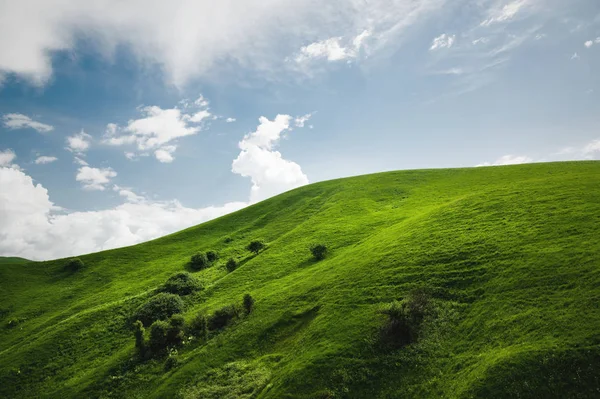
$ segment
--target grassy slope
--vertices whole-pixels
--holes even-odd
[[[261,398],[366,397],[596,397],[600,392],[600,162],[580,162],[469,169],[392,172],[324,182],[298,189],[227,216],[142,245],[82,256],[87,269],[72,275],[62,271],[64,260],[24,264],[10,263],[0,265],[0,397],[240,397],[255,389]],[[229,275],[222,265],[197,273],[208,289],[188,299],[186,318],[237,301],[248,291],[257,299],[255,312],[202,345],[193,342],[179,352],[183,365],[165,373],[161,359],[136,365],[128,317],[156,286],[184,266],[194,251],[216,249],[224,261],[232,255],[242,259],[242,266]],[[392,352],[377,349],[375,337],[382,320],[377,311],[382,304],[403,297],[411,288],[425,285],[434,291],[440,314],[420,344]],[[312,262],[307,247],[314,242],[324,242],[332,249],[328,259]],[[251,239],[264,238],[269,248],[254,258],[242,249]],[[16,328],[5,327],[10,319],[20,321]]]

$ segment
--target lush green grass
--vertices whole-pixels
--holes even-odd
[[[16,257],[1,257],[0,255],[0,264],[9,263],[26,263],[31,261],[29,260],[24,258]]]
[[[468,169],[392,172],[324,182],[298,189],[221,218],[145,244],[80,257],[85,269],[73,273],[63,270],[66,260],[21,264],[12,262],[0,265],[0,397],[90,397],[279,398],[522,397],[600,397],[600,162],[579,162]],[[212,334],[206,345],[195,339],[178,350],[180,365],[166,372],[163,358],[141,362],[136,359],[130,317],[171,274],[185,269],[192,253],[216,249],[221,259],[215,266],[193,273],[203,281],[204,290],[185,297],[187,321],[201,311],[209,313],[230,303],[240,303],[245,292],[256,298],[255,310],[221,332]],[[433,295],[437,314],[428,319],[420,342],[392,351],[380,344],[378,331],[385,318],[378,312],[383,305],[402,298],[415,287],[426,287]],[[313,261],[309,249],[313,243],[325,243],[330,250],[325,260]],[[244,247],[253,239],[264,239],[268,248],[254,257]],[[228,274],[224,265],[230,257],[239,259],[239,268]]]

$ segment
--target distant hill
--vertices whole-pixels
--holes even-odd
[[[30,260],[24,258],[16,257],[4,257],[0,256],[0,264],[9,263],[23,263],[30,262]]]
[[[79,257],[84,266],[59,260],[22,265],[11,261],[0,266],[0,397],[9,398],[438,398],[598,398],[600,394],[600,162],[570,162],[499,167],[389,172],[323,182],[296,189],[226,216],[147,243]],[[132,325],[139,307],[153,298],[171,275],[188,270],[203,284],[203,289],[183,297],[186,330],[184,343],[170,354],[141,360],[136,355]],[[409,312],[388,306],[394,301],[405,300],[413,292],[423,293],[423,310],[409,310],[425,316],[402,322],[419,327],[418,334],[394,346],[392,330],[383,311]],[[254,309],[220,330],[212,329],[206,342],[190,325],[198,314],[210,315],[227,304],[240,304],[246,292],[255,299]],[[205,270],[196,271],[187,264],[194,253],[215,250],[220,258]],[[319,242],[329,249],[324,260],[314,260],[308,248]],[[262,240],[267,248],[255,255],[245,249],[252,240]],[[238,268],[229,272],[225,263],[235,257]]]

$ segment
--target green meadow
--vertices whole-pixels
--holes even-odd
[[[398,171],[328,181],[304,186],[223,217],[162,238],[134,246],[79,256],[84,266],[76,270],[67,268],[68,259],[34,262],[13,258],[0,259],[0,398],[498,398],[600,398],[600,162],[571,162],[481,168]],[[186,327],[183,342],[164,353],[141,358],[136,348],[133,325],[138,308],[154,298],[169,277],[184,270],[192,274],[202,288],[181,296]],[[391,302],[404,300],[417,289],[427,293],[431,305],[417,339],[400,346],[387,346],[382,331],[388,320],[382,312]],[[210,330],[206,339],[187,328],[199,314],[210,315],[226,305],[241,306],[245,293],[255,298],[253,312],[236,317],[223,328]],[[192,254],[214,250],[220,258],[198,272],[188,264]],[[325,244],[328,252],[323,260],[314,259],[309,249],[315,244]],[[253,240],[261,240],[266,247],[256,255],[245,248]],[[234,271],[225,266],[231,257],[238,263]]]

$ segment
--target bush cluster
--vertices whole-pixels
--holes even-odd
[[[184,272],[179,272],[170,277],[164,284],[162,287],[162,291],[167,292],[173,294],[182,295],[186,295],[202,289],[201,282],[191,274],[187,272],[183,271]]]
[[[239,317],[240,313],[240,309],[235,305],[227,305],[215,311],[212,315],[208,317],[208,326],[210,330],[216,330],[221,329],[225,327],[235,319]]]
[[[423,290],[412,291],[403,301],[394,301],[381,310],[382,314],[386,315],[388,319],[381,332],[383,340],[393,346],[404,346],[412,343],[418,340],[422,325],[424,320],[431,308],[431,301],[429,295]]]
[[[231,272],[237,269],[238,265],[237,261],[233,258],[231,258],[227,261],[226,266],[226,268],[228,272]]]
[[[246,248],[249,251],[255,253],[253,254],[257,254],[266,247],[263,241],[259,240],[255,240],[251,242],[250,242]]]
[[[180,296],[169,293],[159,293],[138,308],[134,316],[136,320],[140,320],[144,326],[147,326],[158,320],[166,320],[174,314],[183,312],[184,304]]]
[[[202,270],[210,267],[213,263],[217,261],[219,257],[217,253],[211,250],[204,253],[197,253],[192,256],[190,260],[190,265],[193,269],[198,270]]]
[[[65,264],[64,269],[71,272],[75,272],[79,270],[83,269],[84,265],[83,261],[81,259],[77,258],[72,258]]]

